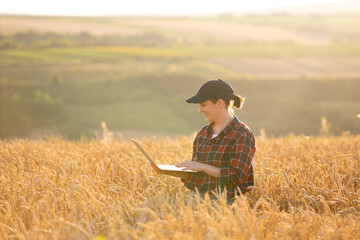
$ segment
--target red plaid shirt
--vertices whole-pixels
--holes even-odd
[[[240,121],[235,115],[232,121],[215,137],[211,139],[213,132],[212,126],[214,125],[214,122],[202,127],[195,137],[193,144],[193,148],[192,161],[208,164],[220,168],[220,177],[216,178],[204,172],[195,173],[187,177],[187,179],[181,179],[185,186],[194,191],[197,187],[199,192],[207,192],[216,191],[220,187],[222,192],[226,187],[228,196],[233,197],[249,190],[248,187],[254,185],[254,181],[252,160],[256,151],[255,142],[255,138],[250,128],[244,123]]]

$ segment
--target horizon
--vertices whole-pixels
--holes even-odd
[[[68,0],[64,1],[58,6],[43,0],[37,0],[20,4],[20,1],[16,1],[7,2],[2,6],[1,15],[33,15],[37,16],[92,17],[132,16],[180,16],[193,15],[202,16],[224,14],[240,14],[263,13],[269,13],[278,11],[282,11],[286,12],[288,8],[303,7],[309,7],[324,4],[355,3],[360,1],[338,0],[295,0],[290,2],[283,0],[270,1],[260,0],[244,3],[232,0],[225,0],[221,4],[207,3],[206,9],[200,1],[195,3],[186,0],[176,4],[161,0],[157,0],[151,3],[137,0],[127,3],[125,7],[120,5],[113,0],[104,0],[101,5],[92,4],[84,1],[78,1],[75,3]],[[117,6],[120,10],[113,11]],[[86,10],[82,7],[86,5]],[[193,8],[189,9],[190,4]],[[145,5],[141,7],[138,6]]]

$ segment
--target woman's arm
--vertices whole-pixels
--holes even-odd
[[[204,165],[202,169],[203,169],[202,171],[214,177],[219,178],[220,176],[220,168],[206,164],[202,164]]]
[[[232,147],[231,154],[228,166],[224,166],[220,167],[220,175],[219,179],[220,185],[226,185],[230,182],[237,184],[241,183],[245,183],[249,176],[252,172],[250,170],[252,166],[252,160],[254,156],[256,150],[255,143],[255,139],[250,132],[244,132],[237,141]]]
[[[186,161],[176,165],[176,167],[185,167],[182,169],[186,170],[190,169],[188,170],[202,171],[208,174],[217,178],[221,177],[220,176],[220,168],[206,164],[193,161]]]

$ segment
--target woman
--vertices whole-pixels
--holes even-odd
[[[185,186],[194,192],[197,190],[203,198],[207,192],[212,200],[217,198],[211,193],[213,191],[218,194],[226,189],[227,193],[227,203],[232,204],[236,195],[244,194],[254,183],[253,169],[252,160],[256,151],[255,142],[255,138],[250,128],[244,123],[238,120],[233,111],[233,106],[238,109],[242,108],[245,98],[235,95],[233,89],[229,84],[219,78],[218,80],[211,80],[204,83],[195,95],[185,101],[189,103],[199,103],[200,107],[199,112],[204,114],[206,122],[210,123],[202,127],[195,137],[193,144],[193,148],[192,161],[186,161],[178,164],[175,166],[198,171],[197,173],[188,174],[181,179]]]

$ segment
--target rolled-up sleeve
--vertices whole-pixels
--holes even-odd
[[[229,165],[220,167],[220,174],[219,181],[220,185],[225,186],[231,182],[235,184],[240,184],[246,181],[249,175],[250,165],[251,167],[253,157],[255,152],[255,140],[252,135],[245,131],[240,137],[236,143],[232,147],[230,156]]]

